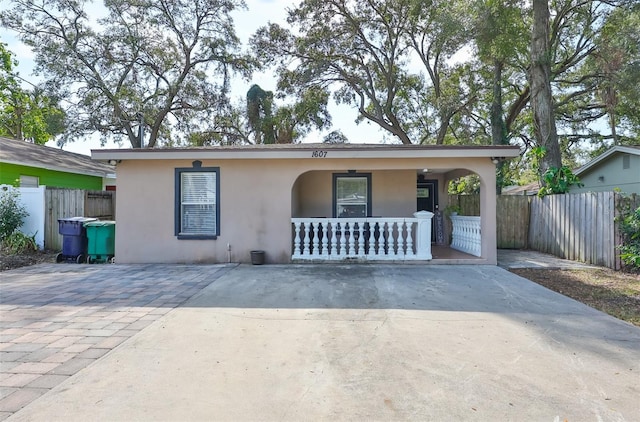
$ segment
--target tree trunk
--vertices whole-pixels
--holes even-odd
[[[610,115],[610,124],[613,142],[614,146],[619,144],[618,139],[616,127],[616,123],[615,112],[611,110]]]
[[[533,27],[532,31],[530,83],[531,87],[531,102],[534,120],[534,131],[537,144],[544,147],[546,151],[540,163],[539,171],[541,176],[551,167],[560,168],[562,164],[554,113],[550,81],[551,65],[551,53],[549,49],[549,17],[548,0],[533,0]]]
[[[493,72],[493,92],[490,116],[492,133],[492,145],[508,145],[507,133],[503,115],[502,90],[502,77],[503,63],[499,60],[495,60]],[[505,161],[500,161],[496,167],[496,193],[501,195],[501,190],[504,183],[504,173]]]

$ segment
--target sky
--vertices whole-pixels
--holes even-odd
[[[236,33],[245,45],[250,36],[260,27],[270,22],[286,25],[286,11],[298,2],[287,0],[246,0],[247,10],[234,11]],[[329,109],[332,117],[333,126],[322,133],[316,131],[307,136],[302,142],[321,142],[323,137],[330,131],[339,130],[348,138],[350,143],[382,143],[386,132],[374,124],[365,122],[355,123],[358,114],[355,109],[344,105],[339,106],[331,105]],[[18,70],[22,78],[36,82],[36,77],[32,75],[34,63],[32,52],[14,36],[14,33],[0,28],[0,40],[8,44],[8,49],[15,54],[19,63]],[[232,84],[232,99],[243,98],[251,85],[258,84],[265,90],[275,91],[277,81],[271,72],[255,74],[249,82],[236,78]],[[89,138],[75,141],[64,146],[64,150],[81,154],[90,155],[91,149],[110,148],[127,148],[131,145],[125,140],[121,146],[111,142],[102,147],[97,136],[93,136]],[[50,141],[47,145],[56,147],[55,141]]]

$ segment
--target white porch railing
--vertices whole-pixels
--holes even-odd
[[[414,214],[415,218],[291,218],[294,232],[292,259],[309,260],[339,260],[353,258],[368,260],[432,260],[431,247],[431,220],[433,213],[422,211]]]
[[[451,248],[479,257],[481,256],[482,239],[481,238],[481,217],[475,216],[451,216],[452,226],[452,239]]]

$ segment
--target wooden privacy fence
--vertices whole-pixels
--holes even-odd
[[[621,213],[621,206],[626,197],[616,192],[588,192],[583,193],[547,196],[543,198],[532,197],[530,225],[529,248],[568,259],[619,270],[622,266],[618,246],[622,243],[617,220]],[[636,194],[626,198],[633,209],[640,207],[640,199]]]
[[[562,258],[613,268],[619,267],[616,263],[616,237],[614,220],[616,215],[615,208],[615,192],[597,192],[546,196],[542,198],[533,198],[531,205],[531,220],[529,248],[543,252],[549,253]]]
[[[44,243],[46,248],[52,250],[61,250],[63,237],[59,233],[58,219],[74,217],[80,216],[98,218],[102,220],[115,220],[115,191],[91,191],[71,189],[47,188],[45,192],[45,234]]]
[[[618,249],[621,239],[616,219],[620,214],[621,202],[625,200],[623,195],[615,192],[590,192],[583,193],[546,196],[542,198],[527,196],[510,196],[506,195],[497,197],[497,248],[514,249],[530,249],[551,254],[563,258],[616,269],[622,268]],[[461,195],[450,197],[450,203],[460,206],[462,215],[479,215],[479,195]],[[626,199],[634,210],[640,205],[640,196],[634,195]]]
[[[498,248],[511,249],[526,249],[528,245],[530,226],[530,198],[525,196],[505,196],[497,196],[497,234]]]
[[[530,197],[524,196],[509,196],[506,195],[497,197],[497,244],[498,248],[511,249],[526,249],[528,245],[530,211]],[[460,209],[460,215],[469,216],[480,216],[480,199],[479,195],[455,195],[450,197],[450,205],[457,205]]]

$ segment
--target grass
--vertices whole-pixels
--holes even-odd
[[[615,317],[640,327],[640,274],[631,274],[604,269],[574,269],[570,270],[548,269],[515,269],[509,270],[514,273],[564,295],[572,298]]]

